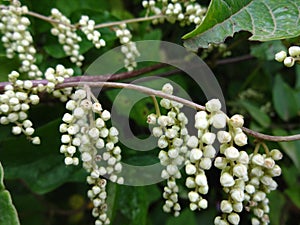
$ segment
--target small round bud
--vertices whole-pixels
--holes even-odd
[[[300,47],[298,46],[291,46],[288,51],[290,56],[295,57],[299,56],[300,54]]]
[[[196,136],[192,136],[188,139],[187,144],[187,146],[191,148],[196,148],[198,146],[199,142],[198,138]]]
[[[220,111],[221,107],[221,103],[219,99],[212,99],[208,101],[205,105],[207,111],[212,112],[216,112]]]
[[[224,152],[224,156],[225,155],[227,159],[234,160],[238,159],[239,155],[240,155],[238,149],[234,148],[236,147],[231,146],[231,147],[226,148]]]
[[[281,51],[275,54],[275,60],[279,62],[283,62],[286,57],[287,57],[287,53],[285,51]]]
[[[247,135],[243,133],[239,133],[235,135],[234,140],[235,144],[239,146],[243,146],[247,144]]]
[[[284,60],[284,65],[287,67],[292,67],[294,65],[295,61],[296,60],[292,57],[286,57]]]
[[[235,114],[237,115],[233,115],[230,119],[230,122],[229,123],[235,128],[241,128],[243,126],[244,122],[243,116],[238,114]]]
[[[231,140],[231,136],[229,132],[225,131],[218,131],[217,134],[217,138],[218,140],[221,144],[230,142]]]
[[[226,172],[222,174],[220,178],[220,182],[223,187],[230,187],[234,185],[235,183],[234,179],[233,178],[231,174],[230,176],[230,174]]]
[[[228,216],[228,220],[231,224],[236,225],[238,225],[240,221],[240,218],[238,214],[236,213],[230,213]]]
[[[201,139],[204,143],[208,145],[212,145],[214,143],[216,136],[216,134],[209,132],[208,132],[204,134],[203,135]]]
[[[222,200],[220,206],[221,211],[224,213],[231,213],[233,209],[232,206],[232,205],[229,201],[225,200]]]
[[[170,83],[166,83],[162,88],[162,91],[167,94],[173,94],[173,87]]]

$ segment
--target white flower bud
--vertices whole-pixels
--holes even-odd
[[[21,127],[17,126],[13,126],[12,128],[12,132],[14,135],[18,135],[21,134],[22,130]]]
[[[170,176],[175,175],[178,171],[178,170],[177,166],[170,164],[171,165],[167,165],[166,169]]]
[[[290,57],[286,57],[284,60],[284,65],[287,67],[292,67],[294,65],[295,61],[295,59],[294,58],[289,56]]]
[[[32,104],[35,105],[39,103],[39,96],[37,95],[30,95],[30,97],[29,98]]]
[[[167,179],[171,176],[169,174],[166,170],[162,170],[161,175],[161,176],[163,179]]]
[[[62,135],[61,138],[61,142],[65,144],[70,143],[71,139],[72,138],[68,135]]]
[[[41,141],[40,138],[36,136],[37,137],[33,137],[31,141],[33,143],[31,144],[38,145],[42,142]]]
[[[232,205],[229,201],[225,200],[222,200],[220,206],[221,211],[224,213],[231,213],[233,209],[232,206]]]
[[[275,60],[279,62],[283,62],[286,57],[287,57],[287,53],[285,51],[281,51],[275,54]]]
[[[26,128],[24,133],[27,135],[31,136],[34,132],[35,130],[31,127],[27,127],[29,128]]]
[[[283,155],[278,149],[274,149],[270,151],[270,155],[273,159],[277,161],[277,160],[281,160],[283,156]]]
[[[223,169],[227,166],[227,162],[226,158],[222,157],[217,157],[214,162],[214,166],[219,169]]]
[[[211,118],[212,120],[212,124],[215,128],[220,129],[225,127],[226,125],[226,121],[227,119],[225,114],[223,113],[219,113],[215,115]]]
[[[162,115],[163,116],[159,116],[157,122],[160,126],[167,127],[165,126],[170,125],[170,121],[171,123],[170,117]]]
[[[238,212],[242,212],[243,208],[243,203],[241,202],[235,202],[237,203],[233,203],[232,207],[233,205],[233,211]]]
[[[244,122],[243,116],[238,114],[235,114],[237,115],[233,115],[230,119],[230,122],[229,123],[235,128],[241,128],[243,126]]]
[[[243,133],[239,133],[235,135],[234,140],[235,144],[237,144],[239,146],[243,146],[247,144],[247,135]]]
[[[194,191],[190,191],[188,194],[188,199],[189,197],[190,202],[197,202],[198,201],[200,197],[198,193]]]
[[[98,129],[94,127],[95,128],[91,128],[88,132],[89,136],[94,139],[100,138],[99,137],[99,135],[100,133]]]
[[[173,94],[173,87],[170,83],[166,83],[162,88],[162,91],[167,94]]]
[[[73,163],[73,159],[71,157],[67,157],[64,159],[64,163],[67,165],[72,165]]]
[[[186,187],[191,188],[195,188],[196,186],[196,184],[194,178],[190,177],[187,177],[186,182],[185,183]]]
[[[221,101],[220,103],[219,99],[212,99],[208,101],[205,105],[207,111],[212,112],[216,112],[220,111],[221,107]]]
[[[73,113],[74,117],[79,119],[83,117],[85,114],[85,112],[83,108],[79,107],[78,107],[74,109]]]
[[[203,209],[206,209],[208,206],[208,201],[206,199],[202,199],[198,202],[198,206]]]
[[[165,137],[166,136],[161,136],[158,141],[158,147],[162,149],[167,147],[168,146],[168,142]]]
[[[295,57],[300,56],[300,47],[298,46],[293,46],[289,47],[288,51],[290,56]]]
[[[199,173],[201,174],[197,174],[195,178],[195,183],[200,186],[206,186],[208,185],[207,180],[207,178],[205,174],[203,173]]]
[[[198,192],[204,195],[208,193],[209,187],[208,185],[204,185],[206,186],[201,186],[198,188]]]
[[[260,220],[254,217],[252,218],[251,219],[251,224],[254,225],[260,225],[261,224]]]
[[[262,166],[264,165],[264,157],[260,154],[257,154],[253,155],[251,160],[255,165]]]
[[[231,136],[229,132],[225,131],[218,131],[217,134],[217,138],[218,140],[221,144],[230,142],[231,140]]]
[[[76,147],[74,146],[68,146],[67,148],[67,152],[71,155],[73,155],[76,151]]]
[[[238,225],[240,221],[240,218],[238,214],[236,213],[231,213],[227,216],[229,217],[227,218],[230,223],[234,225]]]
[[[237,176],[235,177],[243,178],[248,176],[247,167],[243,164],[236,164],[233,168],[233,175]]]
[[[205,111],[198,111],[195,115],[195,121],[203,119],[207,120],[207,112]]]
[[[82,99],[86,98],[86,91],[81,89],[77,90],[76,90],[73,96],[73,97],[76,101],[78,99]]]
[[[199,166],[203,169],[205,170],[209,170],[211,168],[212,164],[212,160],[209,158],[202,158],[200,161],[200,162]]]
[[[96,102],[97,103],[93,103],[92,108],[93,112],[98,113],[100,113],[102,111],[102,107],[100,103]]]
[[[240,189],[233,189],[231,192],[231,198],[236,202],[240,202],[244,201],[244,192]]]
[[[258,192],[255,192],[253,196],[253,200],[257,202],[263,201],[266,197],[266,193],[261,191],[256,191]]]
[[[223,187],[230,187],[234,185],[235,183],[234,179],[233,178],[231,174],[230,176],[230,174],[226,172],[222,174],[220,178],[220,182]]]
[[[273,170],[269,171],[270,173],[273,177],[280,176],[281,174],[281,168],[277,165],[276,165],[271,169]]]
[[[244,151],[240,151],[239,154],[239,159],[238,157],[237,162],[243,164],[247,165],[249,162],[249,157],[248,153]]]
[[[200,158],[201,158],[203,154],[201,150],[197,148],[193,148],[190,152],[190,157],[189,155],[191,162],[194,162],[200,160]]]
[[[199,119],[195,120],[195,128],[204,130],[205,129],[209,126],[209,123],[207,119],[206,118],[204,119],[200,118],[202,119]]]
[[[196,172],[196,167],[192,164],[187,164],[185,167],[186,174],[191,175],[195,174]]]
[[[172,129],[167,129],[165,133],[165,135],[168,139],[172,139],[176,137],[177,135],[177,131],[171,128]]]
[[[275,162],[274,159],[273,159],[269,157],[267,158],[265,158],[264,165],[264,167],[268,168],[266,169],[271,169],[275,166]]]
[[[191,148],[196,148],[198,146],[199,142],[198,138],[196,136],[192,136],[188,139],[187,144],[187,146]]]
[[[212,145],[208,145],[204,147],[203,150],[203,156],[206,158],[214,158],[216,154],[216,150]]]
[[[238,159],[239,155],[240,155],[238,149],[234,148],[236,147],[231,146],[231,147],[226,148],[224,152],[224,154],[226,157],[226,158],[230,160],[234,160]]]
[[[173,148],[174,149],[169,149],[168,154],[168,155],[170,158],[174,159],[178,157],[179,153],[177,149]]]
[[[109,120],[111,117],[111,115],[109,111],[105,110],[101,113],[101,118],[105,121]]]
[[[209,132],[208,132],[204,134],[203,135],[201,139],[204,143],[208,145],[212,145],[214,143],[216,136],[216,134]]]
[[[190,205],[189,206],[191,211],[196,211],[194,210],[198,209],[198,205],[195,203],[190,203]]]
[[[147,119],[147,123],[150,124],[156,124],[156,120],[157,118],[156,114],[155,114],[151,113],[153,114],[148,115]]]
[[[87,152],[83,152],[81,156],[83,162],[87,162],[92,160],[92,156]]]

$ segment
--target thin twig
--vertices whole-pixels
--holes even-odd
[[[216,65],[222,65],[232,63],[236,63],[242,61],[249,60],[255,58],[251,55],[247,55],[249,54],[245,55],[234,57],[223,59],[216,61]]]

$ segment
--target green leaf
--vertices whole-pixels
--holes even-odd
[[[300,150],[299,152],[300,146],[300,141],[298,140],[299,141],[285,142],[279,142],[279,144],[284,151],[289,157],[293,162],[295,166],[299,169],[300,169]],[[279,129],[275,130],[273,130],[273,134],[279,136],[285,136],[290,135],[287,131]],[[296,131],[292,133],[296,133],[295,134],[299,133],[299,131]]]
[[[18,137],[3,141],[1,144],[1,153],[0,157],[3,163],[7,179],[23,179],[27,184],[31,190],[39,194],[43,194],[55,189],[66,182],[73,181],[84,180],[85,173],[83,172],[81,167],[66,167],[63,161],[63,155],[59,153],[60,141],[60,136],[58,131],[58,127],[61,121],[60,119],[42,126],[35,132],[41,137],[42,143],[40,146],[35,146],[23,137]]]
[[[286,83],[283,80],[280,75],[276,75],[274,84],[273,89],[273,101],[274,107],[277,113],[282,120],[287,121],[297,115],[298,108],[298,104],[294,90]]]
[[[196,219],[194,214],[191,210],[187,209],[186,209],[184,210],[183,210],[179,216],[180,217],[172,217],[167,221],[166,225],[180,225],[184,224],[193,225],[197,225]]]
[[[4,172],[1,163],[0,164],[0,225],[20,225],[17,212],[12,202],[12,200],[9,192],[6,190],[5,189],[3,181],[4,177]]]
[[[300,0],[221,0],[212,0],[210,4],[205,18],[201,25],[194,30],[183,37],[185,39],[185,46],[190,49],[196,50],[200,47],[207,47],[209,43],[220,43],[224,42],[225,38],[232,36],[237,32],[242,31],[248,31],[253,35],[248,39],[253,40],[266,41],[282,39],[294,37],[300,35],[299,22],[299,10]]]
[[[270,117],[260,109],[256,106],[250,102],[243,100],[244,101],[240,101],[241,105],[248,111],[255,121],[263,127],[265,128],[269,127],[269,126],[271,122]]]
[[[251,48],[251,55],[263,60],[266,60],[270,61],[275,59],[274,58],[275,54],[282,50],[286,50],[286,48],[282,43],[281,41],[277,40],[276,41],[272,41],[263,43],[261,43],[257,45],[250,46]]]
[[[292,202],[299,208],[300,208],[300,198],[299,185],[293,187],[291,187],[285,190],[285,192],[289,197]]]
[[[272,191],[268,196],[268,197],[270,200],[270,209],[271,207],[270,214],[270,221],[272,225],[281,225],[282,223],[281,224],[282,211],[286,201],[284,196],[281,192],[276,190],[277,191]]]

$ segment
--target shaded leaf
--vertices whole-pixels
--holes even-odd
[[[258,45],[251,46],[251,55],[263,60],[274,60],[274,58],[275,54],[282,50],[286,50],[286,48],[282,43],[281,41],[277,40],[276,41],[272,41],[258,44]]]
[[[23,179],[32,191],[41,194],[46,193],[69,181],[83,180],[86,175],[81,167],[66,167],[63,161],[63,155],[59,154],[60,140],[60,136],[58,131],[58,127],[60,123],[60,120],[56,120],[45,125],[38,129],[37,130],[37,135],[41,136],[42,144],[39,146],[34,146],[29,141],[22,137],[9,139],[2,142],[0,148],[0,156],[3,163],[7,179]]]
[[[288,84],[284,82],[280,75],[276,75],[274,84],[272,92],[273,92],[273,101],[274,107],[277,113],[282,120],[287,121],[297,115],[298,107],[297,108],[298,105],[294,91]]]
[[[4,177],[4,172],[1,163],[0,164],[0,225],[20,225],[17,212],[12,202],[12,200],[9,192],[6,190],[5,189],[3,181]]]
[[[166,225],[181,225],[185,224],[192,225],[197,225],[196,219],[194,214],[191,210],[187,209],[186,209],[181,212],[181,214],[177,217],[172,217],[167,221]],[[210,221],[205,221],[208,222]]]
[[[289,157],[293,162],[295,166],[299,169],[300,169],[300,150],[299,152],[300,146],[300,141],[298,140],[299,141],[285,142],[279,142],[279,144],[284,151]],[[287,131],[279,129],[275,130],[273,130],[273,134],[279,136],[285,136],[290,135]],[[299,131],[297,132],[294,133],[299,133]]]
[[[247,101],[243,100],[244,101],[240,101],[241,105],[248,111],[255,121],[263,127],[265,127],[265,128],[269,126],[271,122],[270,117],[260,109],[258,107],[251,103]]]
[[[231,0],[212,0],[209,6],[207,14],[201,25],[194,30],[183,37],[185,39],[185,46],[190,49],[196,50],[200,47],[207,47],[209,43],[220,43],[224,42],[225,38],[232,36],[237,32],[242,31],[249,31],[253,35],[248,39],[253,40],[266,41],[289,38],[297,36],[300,34],[299,23],[299,12],[298,8],[300,4],[300,0],[241,0],[237,1]]]
[[[268,196],[268,197],[270,200],[270,209],[271,207],[270,214],[270,223],[273,225],[281,225],[282,220],[281,222],[282,211],[286,201],[284,195],[280,192],[276,190],[277,191],[272,191]]]

